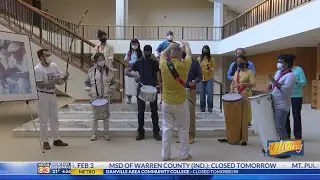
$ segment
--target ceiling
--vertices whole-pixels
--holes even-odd
[[[265,0],[216,0],[222,3],[227,6],[228,6],[228,8],[235,11],[239,13],[243,13],[257,5],[263,1]],[[215,1],[215,0],[208,0],[212,2]]]
[[[261,44],[254,46],[253,46],[246,48],[247,54],[249,55],[253,55],[261,53],[269,52],[284,49],[296,47],[316,47],[318,46],[316,45],[320,43],[320,35],[319,37],[320,32],[320,28],[305,32],[291,36],[279,39]],[[230,53],[226,53],[226,55],[233,55],[233,52],[228,52]]]

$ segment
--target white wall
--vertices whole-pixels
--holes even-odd
[[[84,82],[86,75],[86,73],[85,73],[71,65],[69,67],[70,78],[67,89],[68,89],[67,94],[72,97],[76,99],[88,99],[88,96],[84,89]],[[39,63],[39,59],[37,56],[37,51],[42,48],[41,47],[31,41],[31,49],[34,65],[34,66],[38,64]],[[53,60],[61,69],[64,73],[66,70],[66,62],[58,57],[54,55],[53,56]],[[3,31],[12,32],[11,30],[7,28],[0,24],[0,31]],[[64,89],[64,85],[60,86],[57,86],[57,90],[58,89],[63,92],[65,91]]]
[[[222,54],[230,52],[239,47],[252,47],[256,45],[272,41],[301,33],[315,29],[320,28],[320,21],[310,19],[313,17],[315,18],[320,17],[320,0],[316,0],[304,5],[293,10],[276,17],[270,20],[255,26],[244,31],[227,38],[219,42],[217,49],[218,54]],[[298,45],[293,45],[294,48]]]

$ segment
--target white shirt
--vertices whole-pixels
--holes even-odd
[[[63,75],[63,74],[59,67],[54,63],[49,63],[51,64],[47,67],[42,66],[40,62],[34,69],[35,70],[35,74],[36,82],[43,82],[47,83],[55,78],[55,77]],[[41,88],[37,87],[38,91],[51,92],[55,92],[55,85],[52,86],[43,88]]]
[[[279,89],[276,87],[272,90],[273,106],[274,109],[289,111],[291,103],[291,99],[293,87],[295,83],[295,77],[294,73],[290,72],[280,78],[279,83],[282,84],[281,89]],[[281,73],[280,69],[279,71],[276,72],[274,78],[276,81],[280,77]]]
[[[8,64],[9,68],[15,68],[15,67],[19,69],[22,72],[29,72],[28,67],[28,60],[26,59],[26,55],[24,55],[21,61],[16,60],[14,56],[12,55],[11,55],[8,60]]]

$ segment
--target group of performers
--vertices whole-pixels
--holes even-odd
[[[150,104],[154,139],[162,142],[162,159],[166,161],[171,159],[171,151],[172,135],[174,127],[178,128],[180,148],[180,156],[181,160],[191,159],[189,144],[193,143],[196,131],[195,124],[196,87],[199,83],[200,95],[200,108],[204,113],[207,106],[208,112],[213,112],[213,79],[215,67],[215,59],[211,56],[209,46],[203,46],[201,55],[197,60],[193,59],[189,44],[185,40],[178,43],[173,41],[173,34],[170,30],[167,34],[167,40],[161,44],[156,50],[159,54],[159,60],[154,59],[151,45],[145,45],[142,52],[138,39],[132,39],[130,43],[130,49],[125,58],[129,65],[125,72],[128,103],[131,103],[132,96],[136,96],[138,104],[138,133],[136,140],[141,140],[145,139],[144,116],[146,102]],[[88,76],[85,82],[85,89],[90,97],[93,108],[94,119],[92,126],[92,141],[97,140],[98,136],[97,132],[98,120],[103,120],[104,128],[103,138],[110,141],[109,130],[109,105],[116,87],[114,76],[116,70],[112,66],[114,50],[112,46],[107,43],[106,33],[99,30],[98,37],[101,42],[96,48],[96,52],[92,56],[93,66],[88,72]],[[65,83],[70,75],[62,73],[59,67],[51,61],[51,55],[48,50],[42,49],[37,52],[40,62],[35,68],[36,81],[39,94],[38,111],[40,122],[40,136],[45,150],[49,150],[47,121],[49,121],[55,146],[68,146],[58,137],[58,116],[55,92],[55,85]],[[241,111],[225,111],[225,117],[229,113],[240,117],[241,124],[233,128],[241,132],[241,137],[232,144],[248,145],[248,129],[251,119],[251,110],[248,97],[252,96],[252,89],[255,85],[255,72],[253,63],[247,60],[244,49],[236,49],[237,60],[230,67],[228,71],[228,78],[232,80],[229,93],[241,95]],[[283,55],[278,58],[278,70],[275,76],[268,75],[271,81],[269,90],[272,94],[276,126],[276,130],[282,140],[288,139],[287,126],[286,122],[290,106],[290,100],[295,83],[299,82],[291,71],[295,57],[290,55]],[[162,137],[160,133],[158,109],[157,88],[161,90],[162,100]],[[222,142],[229,142],[233,139],[221,139]],[[304,83],[300,82],[298,87],[303,88]],[[232,129],[227,127],[227,131]]]

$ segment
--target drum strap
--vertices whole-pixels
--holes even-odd
[[[169,57],[167,60],[167,65],[170,72],[175,80],[185,88],[186,87],[186,83],[179,75],[175,68],[173,63]]]
[[[282,77],[287,74],[293,71],[290,70],[288,71],[287,71],[281,74],[280,75],[277,79],[276,82],[279,82]],[[273,83],[272,88],[272,92],[274,90],[275,86]]]
[[[97,86],[96,78],[96,74],[97,68],[95,68],[94,74],[95,88],[96,89],[97,97],[100,97],[99,94]],[[100,71],[101,75],[101,80],[100,78],[102,89],[101,95],[102,95],[105,93],[103,92],[104,90],[103,75],[103,71]],[[106,67],[106,74],[108,74],[108,70],[109,71]]]

